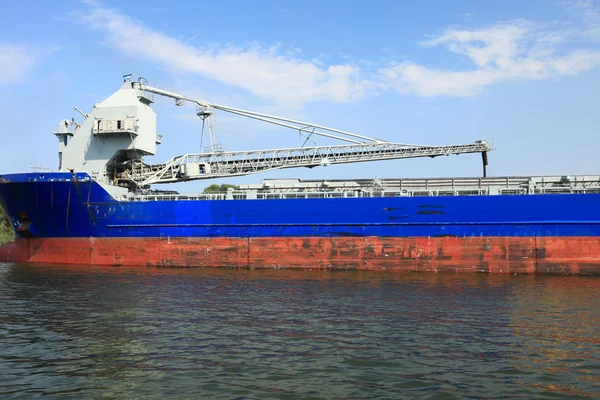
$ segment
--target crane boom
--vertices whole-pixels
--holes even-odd
[[[293,129],[305,134],[307,136],[316,135],[331,138],[342,141],[359,144],[360,143],[386,143],[386,141],[328,127],[311,123],[245,110],[230,107],[211,103],[203,100],[193,100],[183,95],[161,89],[155,88],[147,85],[139,84],[139,89],[148,92],[175,99],[176,105],[180,106],[187,102],[193,103],[204,109],[214,109],[258,120],[276,125]]]
[[[148,165],[141,163],[135,163],[124,173],[119,176],[123,183],[132,182],[139,186],[143,186],[160,183],[170,183],[184,181],[239,176],[286,168],[326,166],[332,164],[336,164],[421,157],[432,157],[473,153],[484,153],[493,149],[485,140],[469,144],[438,146],[410,146],[391,143],[305,147],[267,150],[188,154],[173,158],[164,164],[156,165]]]
[[[206,101],[190,99],[183,95],[148,86],[141,80],[134,83],[136,89],[175,99],[176,105],[182,105],[186,102],[195,103],[199,109],[197,113],[201,118],[212,113],[213,109],[231,113],[284,127],[293,129],[299,132],[304,141],[301,147],[264,150],[224,152],[216,151],[216,147],[211,147],[210,151],[196,154],[187,154],[173,158],[164,164],[152,165],[145,164],[141,159],[127,160],[117,177],[119,184],[132,187],[147,187],[153,184],[238,176],[286,168],[326,166],[332,164],[424,157],[434,157],[454,154],[481,153],[486,164],[486,152],[494,149],[484,140],[468,144],[434,146],[394,143],[320,125],[210,103]],[[320,136],[350,144],[317,146],[315,139]],[[305,145],[310,142],[310,146]]]

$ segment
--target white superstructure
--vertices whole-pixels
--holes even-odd
[[[325,166],[334,164],[421,157],[432,157],[455,154],[482,153],[485,176],[486,153],[493,148],[485,141],[457,145],[433,146],[396,143],[310,123],[210,103],[206,101],[190,99],[182,95],[148,86],[142,78],[135,83],[127,75],[120,89],[104,101],[95,105],[89,114],[76,109],[85,118],[81,125],[64,119],[53,133],[59,138],[59,171],[86,172],[113,193],[135,192],[152,184],[238,176],[284,168]],[[143,157],[155,154],[162,137],[157,135],[155,114],[151,107],[154,94],[175,99],[176,105],[182,105],[188,102],[196,105],[196,113],[208,127],[209,145],[204,153],[183,155],[175,157],[163,164],[151,165],[144,163]],[[226,152],[216,141],[215,110],[226,112],[296,130],[304,140],[302,147],[278,149]],[[315,140],[321,136],[344,144],[319,146]]]
[[[86,172],[104,186],[116,186],[116,177],[123,163],[132,160],[140,160],[145,156],[155,154],[159,142],[156,129],[156,115],[150,106],[152,98],[139,89],[139,84],[126,78],[121,88],[105,100],[94,105],[89,114],[80,112],[84,117],[84,121],[80,124],[63,120],[53,132],[59,139],[59,171]]]

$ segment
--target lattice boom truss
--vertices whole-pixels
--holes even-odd
[[[493,149],[486,141],[479,141],[469,144],[438,146],[413,146],[385,142],[364,144],[308,147],[266,150],[189,154],[174,158],[162,165],[147,165],[140,162],[133,164],[132,168],[119,176],[120,180],[135,183],[138,187],[159,183],[168,183],[192,180],[245,175],[277,169],[288,168],[325,166],[331,164],[335,164],[422,157],[432,157],[473,153],[484,153]]]
[[[145,85],[142,79],[133,86],[140,90],[175,99],[176,105],[181,105],[187,102],[196,104],[198,117],[213,116],[213,110],[218,110],[295,130],[300,134],[304,141],[303,147],[263,150],[226,152],[217,150],[214,143],[215,133],[211,132],[211,152],[195,154],[188,154],[173,158],[164,164],[156,165],[147,165],[140,160],[128,161],[129,169],[118,174],[119,185],[146,187],[152,184],[237,176],[285,168],[325,166],[331,164],[336,164],[421,157],[432,157],[455,154],[483,153],[484,175],[487,162],[486,152],[494,149],[484,140],[469,144],[434,146],[400,144],[306,122],[209,103],[205,101],[190,99],[182,95]],[[347,143],[339,145],[326,145],[318,146],[315,141],[316,137],[324,137]],[[209,124],[209,130],[215,128]]]

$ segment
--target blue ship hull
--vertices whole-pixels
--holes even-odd
[[[579,194],[492,196],[353,198],[262,200],[200,200],[119,202],[85,174],[76,174],[75,179],[68,173],[22,174],[0,176],[0,201],[10,217],[17,225],[26,215],[32,236],[46,238],[69,237],[294,237],[329,236],[429,237],[450,236],[600,236],[600,194]]]
[[[117,201],[86,174],[47,173],[43,174],[17,174],[0,176],[0,201],[16,228],[18,236],[41,243],[41,239],[116,238],[171,240],[176,238],[199,239],[319,238],[325,240],[351,240],[361,244],[360,238],[431,239],[457,238],[463,242],[452,242],[452,246],[465,246],[464,241],[518,238],[572,239],[586,242],[586,255],[595,250],[587,248],[600,237],[600,194],[506,195],[439,197],[329,198],[323,199],[247,200]],[[539,249],[534,245],[533,252],[539,256]],[[478,242],[477,246],[488,246]]]

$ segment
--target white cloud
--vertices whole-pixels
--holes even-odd
[[[0,86],[16,83],[23,81],[26,75],[34,65],[37,57],[35,50],[23,45],[7,44],[0,43]]]
[[[568,41],[569,33],[558,31],[545,31],[527,21],[518,20],[484,29],[468,30],[448,30],[439,36],[421,43],[425,47],[444,46],[452,53],[467,57],[473,63],[473,68],[461,71],[431,68],[411,62],[396,63],[380,71],[389,86],[402,93],[413,93],[420,96],[436,96],[440,95],[459,96],[468,96],[478,94],[487,86],[492,84],[520,79],[544,79],[575,75],[592,69],[600,65],[600,52],[595,50],[573,50],[569,52],[562,52],[556,47],[561,43]]]
[[[322,100],[341,102],[355,100],[387,90],[420,96],[471,96],[479,93],[490,85],[517,80],[536,80],[576,75],[600,66],[600,52],[592,48],[572,48],[573,37],[591,37],[598,26],[593,23],[599,15],[591,2],[583,1],[576,3],[582,28],[550,27],[524,20],[514,20],[481,29],[450,29],[419,44],[427,49],[442,47],[457,56],[450,58],[456,64],[462,58],[470,63],[472,67],[453,70],[446,67],[422,65],[415,61],[391,62],[385,67],[378,67],[382,62],[375,60],[362,60],[357,63],[334,65],[327,64],[321,59],[304,59],[301,50],[294,49],[286,51],[278,46],[253,45],[244,47],[234,46],[199,48],[154,30],[128,16],[104,7],[92,0],[88,0],[89,10],[77,16],[106,34],[107,43],[125,54],[150,60],[176,71],[199,74],[223,83],[243,89],[262,98],[280,103],[302,104],[308,102]]]
[[[317,63],[296,57],[292,54],[281,54],[278,48],[255,45],[245,48],[231,46],[217,49],[200,49],[153,30],[127,16],[91,3],[90,11],[80,15],[95,28],[106,32],[109,44],[126,54],[144,57],[178,71],[197,73],[227,84],[241,88],[261,97],[283,102],[301,103],[320,100],[347,101],[363,97],[370,84],[362,78],[360,69],[352,64],[322,66]]]
[[[412,62],[404,62],[385,69],[381,69],[382,78],[389,87],[400,93],[405,94],[413,93],[419,96],[426,97],[443,95],[462,96],[469,96],[480,92],[483,87],[492,83],[498,79],[493,73],[485,71],[476,70],[463,72],[459,71],[455,72],[427,68]]]
[[[576,17],[582,26],[579,29],[583,36],[589,39],[600,41],[600,6],[597,1],[589,0],[565,1],[563,3],[565,10]]]

